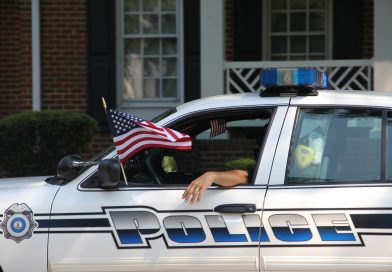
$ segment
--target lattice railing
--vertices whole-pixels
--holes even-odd
[[[259,62],[227,62],[225,65],[225,77],[226,81],[225,88],[225,93],[233,93],[257,91],[261,91],[264,87],[260,84],[259,77],[260,69],[267,68],[281,68],[304,67],[313,67],[328,74],[328,89],[345,90],[372,90],[373,61],[369,60],[327,60],[325,61],[295,61],[285,62],[281,61]]]

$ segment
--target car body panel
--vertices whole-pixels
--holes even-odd
[[[389,271],[392,263],[392,191],[392,183],[374,182],[360,182],[327,184],[292,185],[286,184],[286,177],[289,152],[296,119],[300,108],[324,107],[333,108],[378,108],[389,109],[392,96],[388,95],[384,97],[379,93],[365,94],[361,93],[357,94],[320,91],[320,96],[314,97],[297,97],[293,98],[283,127],[272,170],[263,213],[263,222],[268,222],[267,226],[271,227],[271,218],[278,215],[285,217],[303,218],[305,223],[298,227],[310,230],[309,237],[300,242],[290,241],[283,242],[275,237],[275,242],[285,246],[283,251],[280,247],[261,246],[260,256],[261,268],[265,271],[347,271]],[[326,236],[324,231],[326,227],[331,227],[330,236]],[[343,225],[345,230],[339,230]]]
[[[186,186],[124,188],[118,191],[108,191],[84,188],[75,182],[63,186],[57,196],[53,206],[52,219],[98,219],[106,220],[106,225],[100,228],[57,228],[51,230],[49,248],[49,265],[50,271],[72,270],[79,266],[87,270],[102,271],[166,271],[192,271],[192,267],[197,271],[259,271],[258,252],[259,238],[249,231],[245,222],[251,222],[253,228],[259,229],[262,206],[276,145],[287,110],[287,106],[280,106],[276,109],[268,135],[274,135],[268,138],[265,149],[261,158],[255,184],[251,186],[242,186],[226,189],[213,186],[204,193],[202,201],[191,205],[183,201],[181,197]],[[123,222],[129,220],[131,212],[143,214],[137,224],[142,224],[143,217],[156,222],[156,229],[141,237],[140,245],[122,237],[125,228]],[[170,226],[173,220],[184,222],[185,226],[193,225],[202,237],[191,236],[197,240],[183,241],[172,233]],[[241,213],[227,214],[217,212],[213,209],[219,205],[253,203],[257,210],[246,215]],[[177,117],[168,118],[162,122],[172,122],[200,112],[200,107],[192,107],[193,111],[183,109],[177,110]],[[242,108],[254,107],[254,100],[249,100]],[[227,104],[213,109],[227,109]],[[97,232],[102,232],[97,240]],[[218,228],[224,233],[219,234]],[[261,104],[260,109],[266,106]],[[243,216],[249,216],[246,220]],[[97,263],[101,264],[98,268]]]
[[[33,231],[31,238],[16,242],[14,240],[5,238],[4,229],[0,229],[0,247],[1,251],[0,258],[0,265],[4,271],[46,271],[47,267],[47,255],[48,229],[46,223],[49,219],[51,209],[51,205],[56,193],[60,187],[48,184],[44,181],[44,177],[27,177],[23,178],[18,178],[0,179],[0,219],[5,223],[5,211],[9,209],[12,205],[25,203],[32,212],[34,221],[36,222],[37,226]]]
[[[53,229],[50,235],[49,256],[50,271],[63,271],[62,267],[69,271],[75,269],[75,265],[84,267],[90,271],[119,271],[118,266],[127,271],[182,271],[188,267],[198,267],[204,271],[212,271],[217,267],[226,271],[242,271],[240,267],[227,260],[234,258],[244,258],[241,263],[253,271],[258,271],[257,261],[258,247],[258,242],[249,242],[250,238],[242,235],[239,239],[246,241],[236,243],[247,246],[238,248],[227,247],[228,243],[220,242],[218,247],[211,233],[207,232],[210,228],[206,216],[220,216],[212,209],[218,205],[230,203],[242,203],[245,198],[247,203],[255,203],[257,207],[261,207],[266,186],[240,188],[227,190],[216,188],[212,188],[204,193],[204,201],[193,205],[184,202],[180,199],[185,188],[167,188],[163,189],[145,188],[108,192],[104,191],[75,190],[75,184],[69,184],[60,191],[53,207],[52,219],[59,218],[70,220],[77,218],[86,220],[86,218],[103,219],[109,223],[101,228],[59,228]],[[151,234],[142,235],[143,242],[136,244],[121,238],[122,225],[118,221],[126,220],[135,212],[144,213],[143,217],[149,216],[156,219],[155,228]],[[187,227],[193,224],[205,236],[200,239],[194,236],[196,240],[192,242],[175,242],[176,238],[170,238],[169,230],[164,225],[170,217],[175,217],[185,222]],[[223,215],[224,219],[232,234],[246,234],[241,215],[235,215]],[[103,268],[96,268],[96,263],[105,260]],[[142,227],[144,220],[140,219],[137,223]],[[67,205],[62,205],[66,199],[71,202]],[[115,217],[118,213],[121,218],[116,221]],[[260,211],[253,214],[260,216]],[[193,221],[187,223],[187,218]],[[132,225],[131,218],[128,225]],[[93,232],[103,231],[99,234]],[[55,233],[59,231],[64,233]]]
[[[261,265],[266,270],[299,271],[343,271],[347,268],[357,271],[389,271],[392,260],[392,215],[391,211],[392,203],[390,196],[392,192],[391,184],[364,184],[360,186],[356,185],[326,186],[276,186],[270,187],[267,193],[263,215],[263,222],[271,221],[271,216],[281,215],[285,217],[294,215],[307,220],[301,227],[310,229],[311,236],[298,243],[292,241],[284,242],[277,240],[275,242],[285,245],[284,249],[276,247],[261,246]],[[330,238],[322,230],[328,226],[332,231]],[[338,228],[344,226],[345,231],[339,231]],[[379,222],[390,222],[383,224]]]
[[[0,232],[0,264],[3,271],[228,271],[392,271],[392,185],[388,182],[358,182],[335,184],[286,184],[289,157],[299,111],[304,108],[359,108],[392,109],[392,94],[376,92],[353,92],[319,91],[319,96],[279,97],[262,97],[257,93],[252,93],[218,96],[194,101],[178,106],[175,113],[162,120],[157,124],[171,126],[199,115],[207,115],[216,111],[275,108],[262,154],[258,162],[254,185],[247,185],[230,188],[210,187],[204,194],[201,202],[191,205],[181,200],[185,185],[157,186],[138,186],[107,190],[96,188],[87,188],[81,185],[97,172],[98,165],[91,166],[69,183],[59,186],[46,184],[42,178],[25,178],[0,181],[0,220],[4,223],[5,211],[13,205],[25,203],[31,210],[37,223],[31,238],[16,242]],[[221,213],[215,210],[219,206],[229,204],[255,204],[255,211],[241,213]],[[117,157],[114,149],[105,158]],[[18,260],[23,256],[23,262]]]

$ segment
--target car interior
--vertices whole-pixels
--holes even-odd
[[[125,183],[122,175],[119,187],[178,186],[185,186],[206,171],[217,171],[230,170],[239,168],[250,171],[252,176],[248,183],[254,183],[253,173],[261,151],[270,122],[272,110],[234,112],[224,112],[208,116],[204,115],[175,124],[173,128],[191,136],[192,140],[192,150],[180,150],[160,148],[148,148],[140,152],[124,164],[124,171],[126,175],[128,184]],[[211,138],[211,121],[216,119],[223,120],[226,127],[223,133]],[[90,188],[99,187],[95,174],[89,180],[83,183],[81,187]]]

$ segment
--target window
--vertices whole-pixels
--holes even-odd
[[[126,164],[125,169],[127,176],[129,186],[164,185],[171,186],[186,185],[203,173],[210,170],[220,171],[225,170],[240,169],[247,170],[250,178],[249,182],[253,182],[255,177],[254,173],[263,143],[266,136],[272,114],[272,110],[250,111],[226,113],[189,119],[174,126],[174,128],[187,134],[192,137],[192,150],[178,150],[158,148],[151,148],[139,153]],[[226,126],[226,130],[222,133],[210,139],[211,131],[211,120],[217,120],[221,125]]]
[[[200,116],[194,116],[171,126],[171,127],[192,137],[192,150],[178,150],[159,148],[148,148],[138,153],[124,164],[125,173],[127,177],[128,185],[125,185],[123,177],[121,177],[122,182],[118,185],[122,187],[168,186],[186,185],[205,172],[211,170],[220,171],[238,169],[247,170],[249,175],[249,183],[253,183],[256,176],[256,171],[273,113],[272,109],[260,109],[254,110],[248,109],[240,111],[226,111]],[[99,188],[99,172],[96,172],[80,186],[84,188]],[[226,128],[211,139],[211,121],[218,121],[220,127]]]
[[[381,149],[382,141],[382,110],[352,109],[301,109],[299,114],[289,157],[287,183],[341,182],[350,182],[381,181],[382,177],[381,165],[382,155]]]
[[[192,150],[188,152],[169,150],[165,151],[174,157],[177,164],[174,175],[178,176],[191,177],[191,179],[181,183],[188,183],[195,178],[207,171],[212,170],[218,171],[225,170],[242,169],[251,171],[250,176],[251,177],[255,168],[261,147],[265,138],[271,115],[269,111],[262,113],[243,114],[239,113],[234,115],[218,116],[199,120],[187,128],[187,133],[192,135]],[[211,120],[218,120],[226,125],[226,131],[223,133],[211,138]],[[168,183],[177,182],[169,178]],[[171,175],[170,171],[166,171],[169,177]]]
[[[179,40],[179,3],[175,0],[123,0],[121,10],[122,14],[122,51],[122,79],[120,83],[122,92],[121,96],[123,101],[136,100],[147,100],[173,101],[177,100],[179,96],[180,83]]]
[[[265,57],[272,60],[304,60],[327,59],[329,50],[329,32],[330,0],[271,0],[268,2],[267,15],[267,22],[265,22],[267,26],[266,37],[269,42],[269,45]]]

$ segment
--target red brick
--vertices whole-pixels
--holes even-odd
[[[232,0],[225,0],[225,51],[225,57],[227,61],[232,61],[234,56],[233,53],[232,49],[234,44],[233,43],[232,37],[233,29],[233,21],[234,5],[234,1]]]
[[[373,51],[374,44],[373,43],[374,36],[373,33],[373,25],[374,17],[373,10],[374,0],[363,0],[362,3],[362,23],[361,27],[362,33],[361,32],[362,38],[362,58],[367,59],[368,59],[372,58],[374,54]]]

